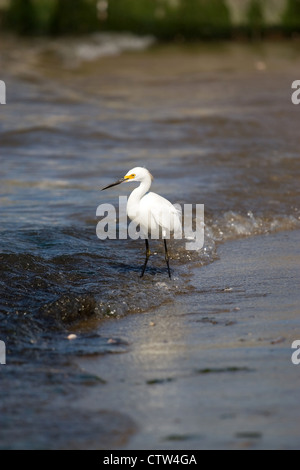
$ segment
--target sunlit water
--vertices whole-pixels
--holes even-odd
[[[1,206],[0,307],[1,339],[7,342],[9,364],[51,361],[64,364],[67,356],[123,352],[128,346],[117,338],[105,338],[93,333],[93,325],[103,318],[143,311],[175,300],[177,294],[188,294],[196,288],[191,282],[192,268],[212,262],[218,257],[218,243],[231,239],[300,227],[299,184],[299,108],[291,104],[291,82],[298,78],[299,54],[296,47],[289,44],[279,44],[257,47],[230,45],[149,47],[153,40],[127,37],[96,36],[82,40],[70,40],[62,45],[59,41],[19,42],[6,37],[0,61],[0,76],[7,84],[7,104],[0,109],[1,140],[0,195]],[[152,242],[153,255],[143,281],[139,277],[144,257],[143,240],[99,240],[96,235],[96,210],[98,205],[107,202],[117,204],[119,195],[128,195],[131,187],[123,185],[101,193],[100,188],[122,176],[133,166],[146,166],[154,176],[153,190],[177,203],[205,204],[205,244],[202,250],[186,251],[184,239],[170,244],[173,279],[169,281],[164,260],[162,242]],[[73,331],[82,333],[80,341],[71,342],[65,339]],[[87,379],[75,374],[74,380],[84,384]],[[41,365],[40,383],[47,381]]]

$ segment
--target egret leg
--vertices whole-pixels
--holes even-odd
[[[142,278],[144,274],[147,264],[149,258],[151,253],[150,254],[149,242],[147,238],[145,239],[146,249],[146,257],[142,272],[141,276],[140,277]]]
[[[167,265],[169,278],[171,279],[171,275],[169,263],[169,256],[167,246],[166,239],[164,239],[165,254],[165,258]]]

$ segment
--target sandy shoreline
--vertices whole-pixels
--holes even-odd
[[[299,200],[299,108],[291,103],[292,84],[299,74],[299,49],[296,41],[277,41],[254,44],[239,42],[157,45],[150,49],[101,57],[101,50],[124,45],[125,36],[103,38],[96,45],[93,37],[70,38],[70,42],[43,39],[4,37],[5,50],[0,59],[7,89],[7,103],[0,117],[3,160],[1,167],[2,244],[0,270],[0,339],[6,342],[8,364],[1,366],[0,448],[51,449],[101,448],[106,449],[300,448],[298,399],[300,368],[291,364],[291,342],[299,338],[299,231],[300,223]],[[96,235],[96,210],[100,203],[118,205],[118,195],[130,195],[128,186],[108,193],[98,190],[136,166],[146,166],[155,177],[152,189],[175,204],[205,203],[206,247],[200,255],[185,250],[183,242],[173,247],[174,282],[168,280],[161,242],[142,282],[139,277],[145,245],[135,240],[99,240]],[[243,235],[252,238],[228,242]],[[216,246],[220,260],[215,262]],[[261,233],[275,234],[258,238]]]
[[[300,231],[293,231],[245,239],[224,244],[219,248],[220,260],[194,272],[195,291],[193,295],[179,297],[177,302],[147,313],[131,315],[119,320],[108,321],[100,326],[100,335],[118,337],[130,344],[128,352],[101,357],[80,359],[79,364],[85,371],[100,376],[107,383],[92,387],[74,406],[87,410],[115,410],[127,416],[135,426],[134,434],[123,439],[117,447],[123,449],[237,449],[241,448],[260,449],[300,449],[300,414],[298,405],[300,368],[291,363],[291,342],[300,338],[300,294],[298,289],[300,257]]]

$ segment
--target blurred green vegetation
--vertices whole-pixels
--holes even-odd
[[[191,2],[181,2],[179,10],[179,17],[178,26],[181,30],[180,33],[186,38],[198,39],[199,33],[202,38],[229,37],[231,32],[232,27],[231,23],[230,12],[224,0],[191,0]],[[190,8],[190,3],[192,3],[192,8]]]
[[[224,0],[191,0],[178,2],[173,4],[166,1],[144,0],[110,0],[108,6],[108,16],[104,28],[117,31],[130,31],[141,34],[153,34],[157,37],[163,39],[173,39],[177,37],[182,37],[186,39],[195,39],[211,37],[230,37],[231,24],[229,11]]]
[[[255,39],[259,39],[262,35],[266,28],[266,22],[264,12],[264,8],[263,3],[259,0],[250,0],[246,13],[246,26],[251,37]]]
[[[268,25],[265,12],[266,1],[262,0],[247,0],[244,20],[238,25],[233,23],[228,0],[10,0],[9,7],[4,14],[4,20],[2,24],[8,29],[22,35],[36,34],[53,35],[61,35],[66,34],[73,35],[84,34],[97,31],[125,31],[140,34],[151,34],[163,40],[183,39],[187,40],[208,39],[217,39],[235,37],[235,33],[256,39],[275,29],[287,35],[292,35],[300,32],[300,0],[282,0],[283,8],[282,13],[278,20],[278,25]]]
[[[99,30],[99,21],[97,15],[96,2],[94,2],[83,0],[61,0],[54,2],[55,4],[49,23],[49,31],[51,34],[58,35],[66,34],[70,35],[75,33],[78,34],[83,34]]]
[[[38,20],[37,13],[32,0],[12,0],[9,8],[5,17],[5,26],[9,29],[14,31],[21,35],[36,34],[38,27]]]
[[[282,20],[282,24],[284,32],[289,35],[293,35],[296,33],[300,33],[300,0],[287,0],[286,5],[286,7],[283,13]]]
[[[144,0],[140,1],[136,0],[126,0],[121,2],[118,0],[108,0],[107,20],[102,26],[106,29],[111,29],[117,31],[130,31],[142,34],[149,34],[155,27],[156,20],[155,15],[155,3],[151,0]]]

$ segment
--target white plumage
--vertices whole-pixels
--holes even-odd
[[[103,190],[124,182],[140,182],[139,186],[132,191],[127,203],[127,215],[133,221],[135,225],[139,225],[142,232],[145,238],[146,246],[146,258],[141,277],[143,277],[150,254],[148,237],[157,238],[161,236],[164,240],[165,252],[165,257],[168,269],[169,277],[171,277],[169,262],[169,258],[166,241],[172,232],[176,234],[181,233],[181,224],[180,213],[170,201],[155,193],[149,192],[153,178],[146,168],[136,167],[131,170],[122,178],[116,182],[107,186]]]
[[[133,190],[128,200],[127,207],[127,214],[130,219],[134,221],[136,225],[140,225],[145,237],[158,238],[160,229],[162,233],[162,238],[169,238],[170,233],[179,231],[181,229],[180,214],[170,201],[155,193],[149,191],[153,178],[148,169],[137,167],[129,171],[124,177],[127,182],[134,181],[140,182],[139,186]],[[130,176],[135,174],[135,177]]]

